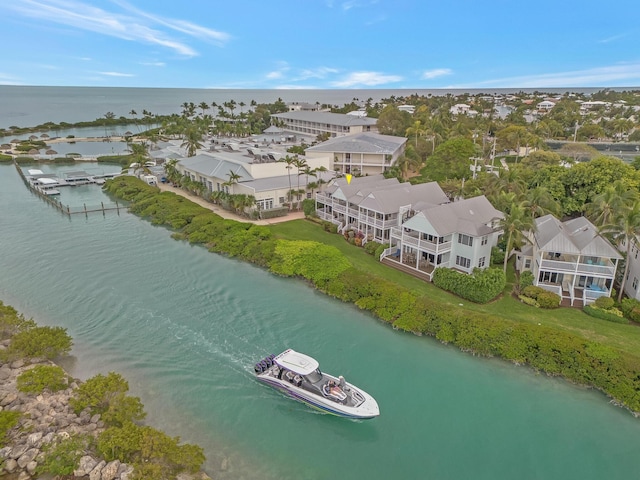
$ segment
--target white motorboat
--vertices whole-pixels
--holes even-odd
[[[263,359],[254,366],[257,379],[281,391],[291,397],[321,411],[339,416],[356,419],[369,419],[379,416],[379,408],[375,399],[360,388],[346,382],[342,376],[337,377],[321,372],[317,361],[309,356],[289,349],[276,356],[271,355]]]

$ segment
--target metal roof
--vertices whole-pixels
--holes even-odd
[[[230,171],[241,176],[240,180],[252,180],[253,178],[243,165],[227,160],[219,158],[206,154],[198,154],[198,155],[180,160],[179,164],[184,168],[194,172],[199,173],[205,176],[225,179]]]
[[[396,152],[407,142],[407,138],[388,135],[383,135],[370,132],[365,132],[342,136],[333,138],[314,146],[308,148],[305,150],[314,152],[349,153],[392,154]]]
[[[289,349],[275,357],[275,362],[280,366],[300,375],[307,375],[315,371],[319,367],[319,363],[316,360],[309,356],[295,351],[291,349]]]
[[[438,236],[444,236],[455,233],[461,233],[473,236],[481,236],[494,232],[489,225],[493,220],[503,218],[503,213],[495,209],[483,195],[468,199],[424,209],[403,223],[405,227]]]
[[[419,204],[432,206],[431,207],[449,202],[449,199],[436,182],[430,182],[428,183],[413,185],[409,183],[404,183],[390,186],[386,188],[376,189],[360,202],[359,206],[374,211],[384,213],[397,213],[401,206]]]
[[[272,117],[290,120],[294,120],[342,126],[367,126],[376,125],[378,119],[365,117],[358,117],[350,115],[326,112],[308,111],[292,111],[290,112],[280,113],[271,115]]]
[[[618,251],[605,239],[599,234],[595,226],[585,217],[580,217],[563,222],[549,214],[536,219],[536,230],[533,235],[538,249],[543,251],[611,258],[622,258]]]

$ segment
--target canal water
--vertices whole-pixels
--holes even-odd
[[[129,381],[132,393],[141,397],[149,412],[148,421],[185,441],[202,444],[208,459],[206,468],[217,480],[334,479],[540,479],[636,479],[640,468],[640,421],[611,403],[601,394],[498,361],[475,358],[430,339],[399,333],[355,308],[319,294],[300,281],[276,277],[263,270],[172,239],[169,232],[122,211],[66,217],[27,190],[11,164],[0,167],[0,299],[43,324],[64,326],[74,338],[73,358],[64,364],[80,379],[110,371],[122,372]],[[254,381],[253,363],[271,352],[275,354],[290,347],[316,357],[325,371],[341,375],[375,396],[381,408],[381,417],[367,421],[351,421],[317,413]],[[65,191],[65,202],[79,205],[109,200],[97,186]]]

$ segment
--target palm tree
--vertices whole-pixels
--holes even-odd
[[[529,212],[532,218],[535,218],[550,213],[556,216],[559,216],[561,212],[561,205],[556,201],[545,187],[538,186],[528,191],[525,196],[524,205]]]
[[[635,191],[629,189],[619,180],[612,185],[608,185],[603,192],[595,196],[592,201],[585,206],[585,211],[588,218],[597,226],[601,226],[608,225],[615,216],[617,212],[622,210],[628,205],[632,203],[638,195]]]
[[[610,237],[617,244],[623,243],[626,247],[626,258],[624,272],[620,281],[620,289],[618,295],[618,302],[621,301],[628,274],[632,245],[637,246],[638,240],[637,240],[640,235],[640,199],[635,198],[632,202],[620,210],[615,216],[612,223],[604,226],[601,230],[604,234]]]
[[[301,191],[299,183],[300,180],[301,170],[308,166],[306,159],[301,159],[295,154],[293,164],[297,169],[297,209],[300,210],[300,193]]]
[[[295,159],[294,157],[289,157],[291,156],[287,155],[286,156],[278,160],[278,162],[281,162],[286,164],[287,174],[288,172],[289,188],[288,192],[289,198],[289,209],[291,210],[292,205],[291,192],[291,181],[290,172],[294,165]]]
[[[523,202],[513,202],[504,213],[504,217],[500,223],[507,237],[507,241],[505,247],[505,254],[503,270],[506,275],[507,264],[514,245],[520,246],[524,241],[529,241],[524,233],[534,229],[535,225],[533,218],[529,215]]]
[[[202,134],[199,129],[194,126],[188,126],[185,132],[184,140],[180,147],[187,148],[187,156],[190,157],[195,156],[197,149],[204,147],[200,142],[202,141]]]
[[[238,183],[239,179],[243,177],[237,173],[230,170],[228,174],[227,175],[229,178],[228,182],[224,182],[225,187],[226,186],[231,186]]]
[[[409,136],[414,136],[415,138],[415,146],[417,149],[417,143],[418,137],[425,134],[426,130],[422,125],[421,121],[419,120],[418,120],[414,122],[412,126],[406,129],[406,135]]]
[[[209,109],[209,104],[203,101],[197,106],[202,110],[202,114],[203,118],[205,114],[205,111]]]

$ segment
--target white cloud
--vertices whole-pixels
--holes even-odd
[[[540,88],[587,87],[612,86],[616,83],[627,82],[627,86],[640,83],[640,63],[628,63],[581,70],[525,76],[510,77],[485,81],[461,86],[454,88],[477,88],[487,86],[499,88]]]
[[[149,66],[162,67],[166,66],[166,64],[165,62],[155,61],[153,62],[141,62],[140,64],[145,66]]]
[[[622,34],[614,35],[610,37],[599,40],[598,43],[600,43],[604,44],[616,41],[628,36],[628,34],[624,33]]]
[[[439,69],[434,69],[425,71],[422,75],[422,79],[431,79],[452,74],[453,72],[451,69],[447,68],[437,68]]]
[[[198,55],[194,48],[180,40],[173,38],[167,29],[179,32],[201,40],[212,40],[219,43],[224,42],[230,38],[226,33],[213,30],[186,21],[163,19],[134,8],[121,1],[115,1],[116,4],[128,11],[128,13],[118,13],[105,10],[77,0],[22,0],[18,2],[8,2],[3,7],[23,16],[60,24],[70,27],[93,32],[126,40],[162,46],[183,56],[190,57]]]
[[[300,72],[294,80],[298,81],[302,80],[306,80],[310,78],[317,78],[322,79],[327,77],[328,75],[338,73],[337,69],[329,67],[320,67],[313,69],[304,69],[300,71]]]
[[[120,77],[134,77],[135,75],[133,74],[117,72],[109,71],[105,71],[101,72],[97,72],[98,74],[107,76]]]
[[[340,88],[349,88],[357,86],[366,86],[368,87],[398,82],[404,79],[400,76],[394,75],[387,75],[377,72],[368,72],[354,72],[348,75],[343,80],[331,82],[332,86]]]

